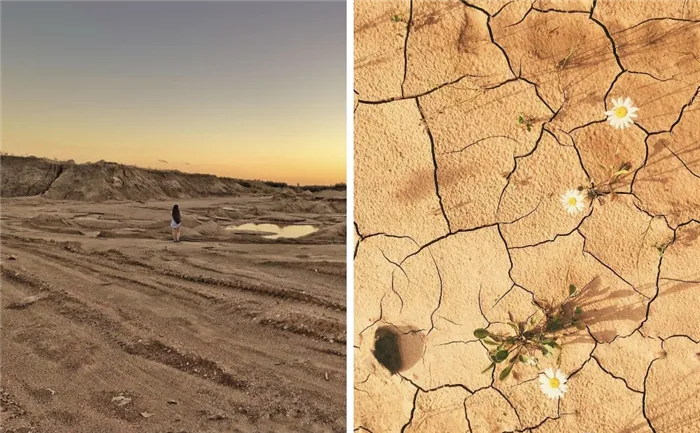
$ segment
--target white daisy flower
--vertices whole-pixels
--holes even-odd
[[[568,386],[566,385],[567,381],[567,377],[558,368],[555,372],[552,368],[547,368],[544,372],[539,375],[540,386],[544,394],[553,399],[557,399],[562,397],[567,392]]]
[[[628,97],[625,99],[621,98],[617,99],[612,98],[613,109],[605,112],[608,117],[607,119],[610,124],[617,129],[622,129],[630,126],[634,123],[633,118],[637,117],[636,111],[639,109],[633,106],[631,99]]]
[[[565,210],[571,215],[574,215],[584,210],[585,205],[584,202],[584,198],[581,192],[575,189],[571,189],[561,196],[560,201]]]

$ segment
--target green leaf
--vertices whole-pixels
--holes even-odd
[[[506,350],[500,350],[495,354],[494,358],[496,359],[494,359],[496,363],[499,363],[505,360],[508,356],[509,352]]]
[[[630,173],[629,172],[629,170],[623,169],[614,173],[614,176],[619,176]]]
[[[501,372],[499,376],[499,380],[504,380],[511,372],[513,365],[514,364],[510,364],[503,370]]]
[[[575,309],[574,313],[577,315],[583,314],[582,313],[583,311],[581,307],[579,306],[578,305]]]
[[[551,332],[557,331],[562,329],[563,328],[561,320],[561,317],[557,314],[554,316],[547,322],[546,327],[546,331]]]
[[[493,368],[495,367],[495,363],[493,361],[487,368],[482,371],[482,374],[487,372]]]
[[[475,337],[479,339],[483,339],[489,336],[490,335],[488,331],[486,329],[480,328],[478,329],[476,329],[473,333]]]
[[[561,347],[556,341],[552,340],[546,340],[542,342],[543,345],[548,346],[554,349],[560,349]]]
[[[519,355],[519,358],[520,362],[525,363],[527,363],[527,358],[523,355]]]
[[[573,295],[576,291],[576,286],[573,284],[572,283],[569,287],[569,296]]]
[[[488,339],[483,339],[483,343],[490,345],[494,345],[492,346],[498,345],[498,343],[490,340]]]
[[[508,324],[515,332],[517,335],[519,332],[519,330],[517,326],[513,323],[511,323],[509,322]]]

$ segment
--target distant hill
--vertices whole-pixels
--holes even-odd
[[[176,170],[163,170],[147,169],[134,166],[102,161],[91,163],[77,164],[73,161],[56,161],[43,158],[14,156],[2,154],[0,158],[0,193],[2,197],[42,196],[53,199],[100,201],[109,200],[155,200],[173,198],[197,198],[217,196],[236,196],[242,193],[253,193],[272,194],[284,190],[308,190],[314,192],[326,189],[345,190],[345,184],[327,186],[291,187],[284,183],[226,178],[213,175],[184,173]]]

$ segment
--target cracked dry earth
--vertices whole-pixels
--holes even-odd
[[[683,433],[700,432],[700,142],[700,1],[377,1],[357,0],[355,4],[355,226],[354,421],[357,432],[462,432]],[[586,289],[581,298],[585,328],[564,336],[559,368],[569,376],[568,391],[561,400],[550,400],[539,390],[538,372],[557,363],[548,359],[540,368],[517,366],[517,374],[499,382],[501,368],[481,374],[490,361],[485,346],[473,336],[476,328],[496,329],[512,315],[523,321],[544,302],[561,299],[571,283]],[[558,199],[566,190],[605,178],[605,168],[626,161],[632,163],[615,200],[587,202],[583,213],[567,215]],[[419,356],[394,375],[374,357],[376,329],[389,326],[402,329],[400,338],[418,340]],[[605,113],[619,97],[630,97],[639,109],[634,125],[618,131],[606,122]],[[530,131],[516,122],[521,113],[531,121]]]

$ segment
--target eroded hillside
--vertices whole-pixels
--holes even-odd
[[[179,171],[147,169],[134,166],[102,161],[95,163],[76,164],[72,161],[56,161],[40,158],[3,155],[0,158],[1,167],[2,197],[42,196],[51,199],[102,201],[107,200],[160,200],[170,198],[196,198],[220,196],[236,196],[249,193],[286,193],[291,194],[295,192],[282,183],[217,177],[213,175],[184,173]],[[312,190],[317,190],[322,187],[313,186]]]

